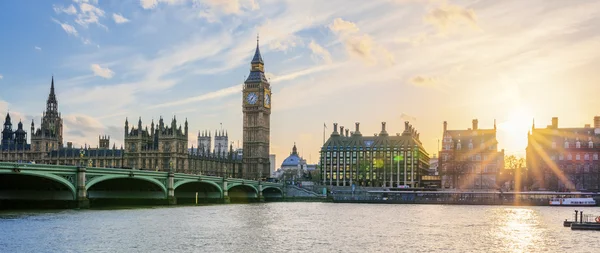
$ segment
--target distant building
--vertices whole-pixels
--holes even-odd
[[[380,133],[373,136],[363,136],[359,130],[359,125],[357,121],[355,131],[350,134],[348,129],[341,127],[339,133],[337,123],[334,123],[333,131],[321,150],[320,169],[323,184],[335,186],[349,186],[355,184],[361,186],[386,187],[410,186],[421,187],[421,175],[426,175],[429,167],[429,155],[424,148],[419,138],[419,133],[406,121],[404,133],[391,136],[386,132],[386,123],[382,121],[382,129]]]
[[[276,166],[276,156],[275,154],[271,154],[269,155],[270,163],[270,173],[271,177],[274,175]]]
[[[504,166],[504,150],[497,152],[496,126],[494,122],[494,129],[482,129],[478,128],[478,119],[472,121],[472,127],[465,130],[451,130],[447,129],[447,121],[443,122],[443,135],[442,148],[438,162],[442,178],[442,188],[465,189],[498,189],[497,179],[498,173]]]
[[[429,175],[439,175],[438,167],[439,163],[438,164],[439,160],[438,158],[435,153],[434,155],[433,153],[433,157],[430,158],[430,166],[428,171]]]
[[[526,151],[526,158],[527,166],[532,182],[532,189],[561,191],[568,190],[577,190],[596,191],[600,190],[600,163],[599,159],[600,149],[600,115],[594,118],[594,125],[593,129],[588,123],[584,127],[566,128],[558,128],[558,118],[552,118],[552,124],[544,128],[535,128],[535,122],[531,130],[528,135],[528,145]]]
[[[280,168],[274,174],[279,178],[286,174],[287,179],[300,181],[304,180],[308,180],[312,179],[311,172],[315,169],[317,165],[313,164],[307,164],[307,161],[299,154],[295,143],[290,154],[282,163]]]

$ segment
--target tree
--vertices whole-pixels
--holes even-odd
[[[519,191],[523,189],[523,185],[528,185],[528,179],[527,174],[526,163],[524,158],[519,158],[514,155],[511,155],[504,158],[504,168],[501,172],[501,175],[498,181],[502,186],[506,182],[511,182],[511,188]]]

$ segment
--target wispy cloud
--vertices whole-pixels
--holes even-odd
[[[332,62],[331,55],[327,50],[313,40],[310,41],[309,47],[313,53],[315,55],[319,57],[325,61],[326,63],[330,63]]]
[[[38,46],[34,46],[34,49],[38,51],[42,51],[42,48]]]
[[[243,86],[244,85],[240,84],[205,94],[176,101],[156,105],[148,107],[151,108],[149,109],[168,107],[187,104],[195,102],[220,98],[235,94],[239,94],[242,90]]]
[[[79,6],[80,10],[75,21],[77,23],[83,27],[87,28],[89,24],[95,24],[106,29],[108,29],[106,26],[102,25],[99,21],[100,18],[104,17],[105,12],[101,9],[89,3],[85,2],[81,2]]]
[[[76,7],[71,4],[70,6],[65,8],[61,6],[53,6],[54,11],[58,14],[63,13],[70,14],[68,15],[73,15],[77,13]]]
[[[55,19],[52,19],[55,23],[59,24],[61,27],[67,34],[72,35],[76,37],[78,37],[78,33],[76,29],[72,26],[66,23],[62,23],[59,21]]]
[[[477,22],[477,17],[474,10],[465,8],[461,6],[444,3],[440,6],[437,6],[432,9],[424,16],[424,20],[428,23],[432,24],[437,28],[440,33],[447,33],[456,29],[466,26],[470,28],[479,29]]]
[[[108,68],[103,68],[98,64],[92,64],[89,68],[93,71],[94,75],[102,77],[108,79],[112,78],[114,76],[114,72]]]
[[[3,76],[4,75],[0,74],[0,80],[4,79],[3,78]]]
[[[352,55],[356,56],[366,62],[373,63],[377,62],[377,58],[381,58],[388,64],[393,64],[395,61],[393,55],[386,49],[382,46],[374,42],[373,38],[367,34],[361,33],[358,27],[355,23],[338,18],[336,18],[329,26],[330,30],[337,34],[344,42],[347,52]],[[374,56],[375,51],[378,55],[378,57]]]
[[[112,16],[115,23],[120,24],[129,22],[130,20],[126,18],[120,14],[116,13],[112,13],[114,14]]]
[[[439,81],[437,78],[429,77],[419,75],[411,78],[410,78],[409,82],[413,84],[414,85],[422,87],[431,87],[437,85]]]

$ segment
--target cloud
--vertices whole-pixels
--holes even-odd
[[[68,15],[73,15],[77,13],[76,7],[71,4],[69,7],[65,8],[61,6],[62,7],[57,6],[53,6],[54,11],[58,14],[63,13],[70,14]]]
[[[321,58],[327,63],[332,63],[331,54],[324,48],[313,40],[310,41],[309,47],[313,53],[315,55]]]
[[[60,25],[65,32],[70,35],[72,35],[76,37],[78,37],[78,33],[76,29],[72,26],[66,23],[62,23],[59,21],[55,19],[51,19],[55,22]]]
[[[338,18],[337,18],[328,26],[331,31],[337,34],[344,44],[348,53],[357,57],[368,63],[373,63],[377,62],[377,58],[383,58],[383,61],[391,65],[395,63],[394,56],[384,47],[376,43],[370,35],[366,34],[361,34],[359,28],[355,23]],[[374,52],[379,55],[375,57]]]
[[[3,78],[3,76],[4,75],[0,74],[0,80],[4,79]]]
[[[77,18],[74,21],[83,27],[87,28],[89,24],[95,24],[104,28],[107,29],[107,27],[103,25],[99,22],[99,18],[104,17],[105,12],[101,9],[93,5],[86,2],[82,2],[79,6],[81,12],[77,14]]]
[[[125,23],[131,21],[120,14],[114,13],[113,14],[112,16],[115,23],[120,24]]]
[[[141,5],[143,9],[153,9],[158,6],[159,3],[164,3],[169,5],[173,5],[185,3],[186,2],[190,0],[140,0],[140,5]]]
[[[338,33],[355,33],[359,32],[359,28],[357,27],[355,23],[347,21],[344,20],[340,18],[336,18],[333,22],[329,27],[331,31]]]
[[[108,68],[103,68],[98,64],[91,64],[91,67],[90,67],[94,74],[94,75],[102,77],[106,79],[109,79],[113,77],[114,76],[114,72]]]
[[[423,87],[431,87],[435,86],[439,83],[438,79],[432,77],[428,77],[419,75],[411,78],[410,78],[409,82],[416,86]]]
[[[243,86],[242,84],[237,85],[201,95],[171,102],[156,105],[148,107],[151,109],[166,107],[170,107],[174,106],[181,105],[207,100],[225,97],[234,94],[238,94],[242,92]]]
[[[123,131],[121,127],[111,126],[106,126],[97,119],[93,117],[83,114],[70,114],[63,116],[65,138],[65,142],[72,142],[75,147],[87,145],[95,148],[98,144],[98,139],[94,138],[100,135],[109,135],[111,139],[110,147],[117,142],[123,143]]]
[[[473,9],[467,9],[463,7],[457,5],[453,5],[444,3],[443,5],[434,8],[429,11],[424,17],[424,21],[436,27],[440,33],[446,33],[452,30],[457,29],[463,26],[467,26],[475,29],[479,29],[477,22],[477,17]]]
[[[34,49],[38,51],[42,51],[42,48],[38,46],[34,46]]]

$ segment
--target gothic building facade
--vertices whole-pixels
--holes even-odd
[[[270,84],[265,75],[264,70],[264,62],[260,53],[258,39],[255,53],[251,62],[251,70],[249,75],[244,84],[243,91],[243,154],[243,166],[241,177],[248,179],[260,179],[270,177],[270,161],[269,157],[270,147],[270,125],[271,103],[271,95]]]
[[[46,111],[43,113],[39,128],[35,129],[35,122],[31,122],[31,144],[27,143],[27,133],[23,128],[23,123],[19,122],[16,131],[13,127],[12,120],[9,113],[5,119],[0,146],[0,161],[19,162],[29,162],[45,164],[124,168],[164,171],[171,170],[182,173],[190,173],[229,177],[241,177],[241,156],[234,152],[232,146],[227,146],[227,132],[218,133],[215,143],[217,152],[210,152],[210,139],[202,148],[194,148],[188,149],[188,123],[186,119],[183,129],[174,116],[170,124],[166,124],[161,116],[157,125],[152,122],[150,128],[143,128],[141,117],[136,126],[130,126],[126,118],[124,130],[124,147],[117,148],[114,144],[110,148],[110,136],[99,136],[96,148],[87,145],[79,148],[74,147],[70,141],[63,145],[63,121],[58,108],[58,101],[55,93],[54,82],[52,77],[50,92],[46,104]]]

